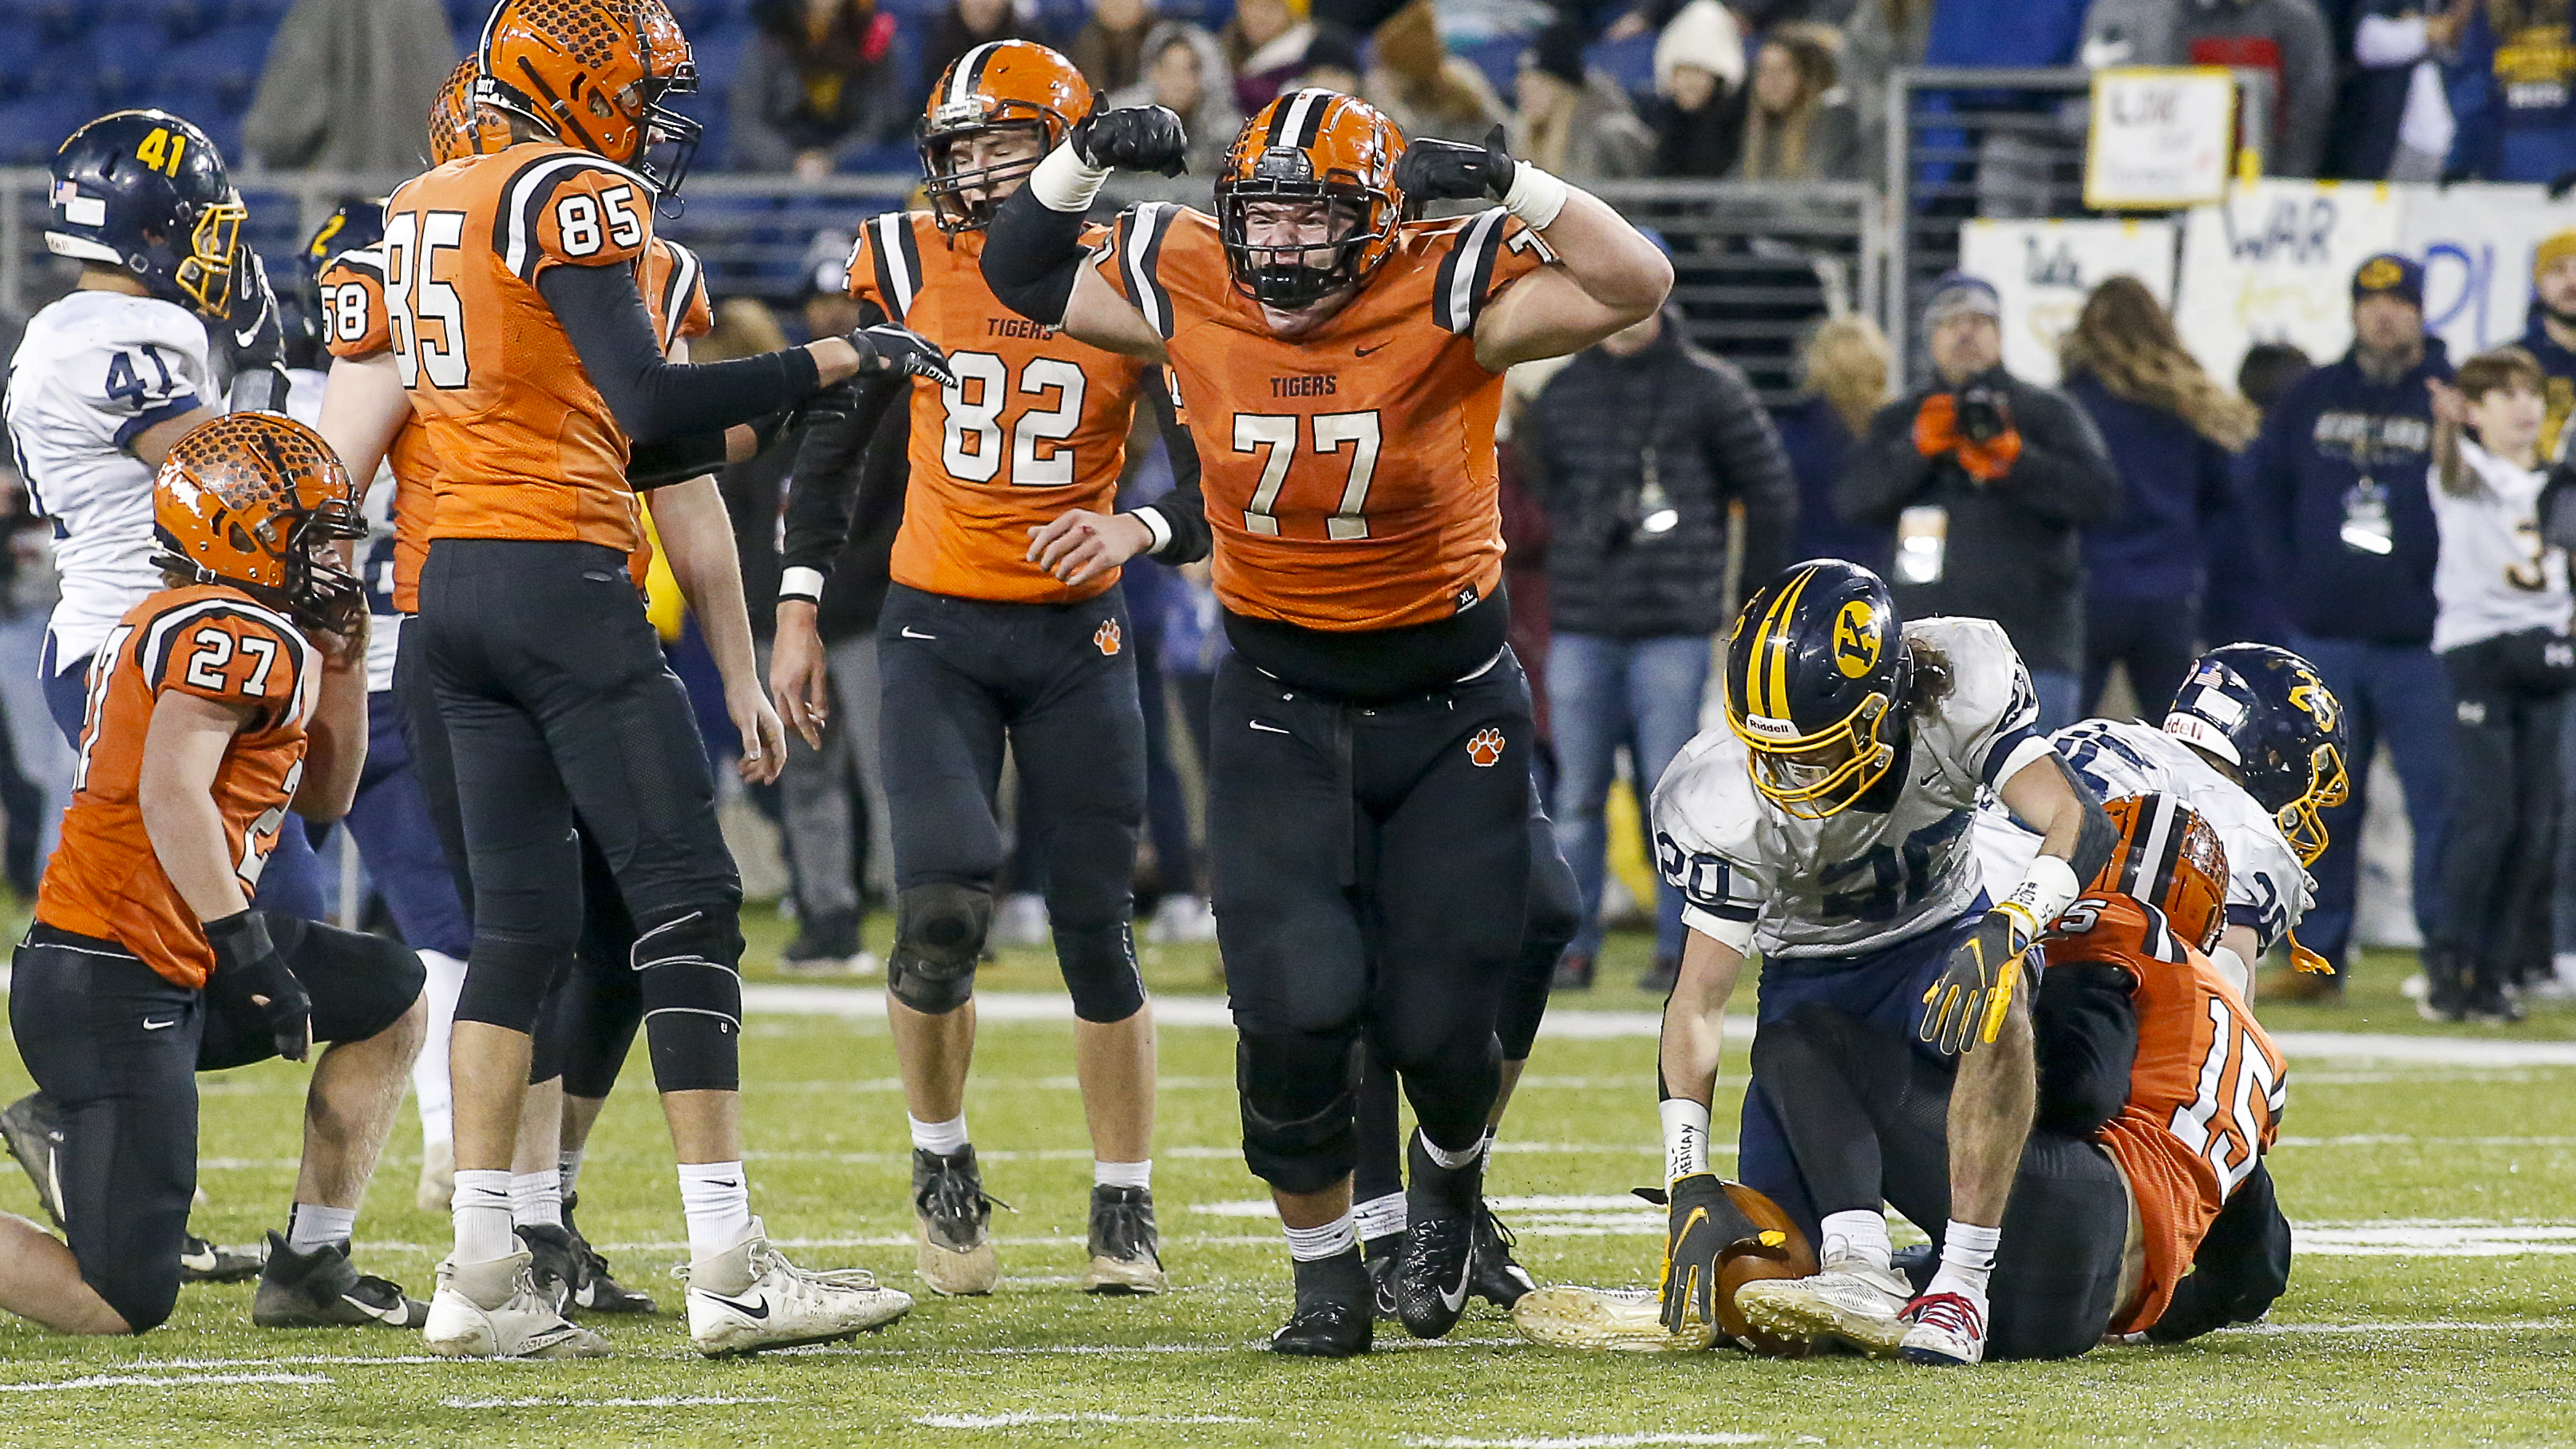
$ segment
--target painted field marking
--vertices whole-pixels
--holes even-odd
[[[2262,1336],[2312,1334],[2329,1335],[2485,1332],[2565,1332],[2576,1328],[2576,1319],[2514,1319],[2510,1320],[2441,1320],[2410,1322],[2306,1323],[2261,1322],[2218,1329],[2214,1333]]]
[[[1410,1437],[1402,1441],[1410,1449],[1628,1449],[1632,1446],[1699,1446],[1742,1445],[1766,1442],[1768,1435],[1738,1432],[1650,1432],[1629,1434],[1558,1437],[1475,1438],[1465,1437]]]
[[[1171,1425],[1254,1425],[1264,1422],[1250,1417],[1223,1415],[1130,1415],[1101,1412],[1014,1411],[982,1414],[927,1414],[914,1417],[913,1424],[938,1429],[975,1430],[1050,1424]]]
[[[536,1408],[543,1407],[615,1408],[669,1408],[775,1404],[787,1402],[779,1396],[668,1395],[664,1396],[595,1398],[556,1396],[501,1398],[444,1397],[440,1401],[442,1406],[453,1409]]]
[[[64,1380],[0,1384],[0,1392],[45,1392],[117,1387],[147,1387],[232,1386],[262,1384],[309,1386],[327,1385],[331,1382],[325,1375],[281,1372],[250,1372],[246,1373],[187,1373],[175,1375],[99,1374]]]

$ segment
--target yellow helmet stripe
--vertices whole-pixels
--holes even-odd
[[[1786,682],[1786,661],[1789,650],[1788,628],[1798,599],[1815,571],[1807,569],[1790,581],[1773,603],[1757,636],[1756,667],[1763,671],[1755,696],[1761,703],[1760,714],[1777,719],[1791,718]]]

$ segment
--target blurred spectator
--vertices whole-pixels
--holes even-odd
[[[2208,564],[2202,623],[2204,642],[2211,646],[2235,642],[2262,642],[2288,647],[2291,629],[2269,577],[2271,560],[2252,526],[2250,512],[2245,527],[2220,527],[2204,535]],[[2291,386],[2313,369],[2314,363],[2294,344],[2271,342],[2252,345],[2240,362],[2236,388],[2266,418]],[[2233,459],[2232,478],[2237,505],[2250,509],[2248,468],[2255,451],[2249,448]]]
[[[1715,0],[1691,0],[1672,17],[1658,37],[1653,56],[1655,82],[1653,174],[1660,177],[1723,177],[1733,167],[1741,141],[1744,108],[1739,91],[1746,69],[1741,30],[1733,12]]]
[[[1854,113],[1838,89],[1841,36],[1832,29],[1804,22],[1779,24],[1765,36],[1754,63],[1738,176],[1747,180],[1849,180],[1858,175],[1858,137]]]
[[[1513,138],[1512,153],[1576,184],[1644,175],[1655,141],[1635,114],[1623,89],[1610,76],[1591,74],[1584,63],[1582,33],[1561,20],[1542,31],[1521,55],[1518,76],[1519,123]]]
[[[1132,86],[1142,79],[1146,58],[1146,45],[1154,18],[1148,0],[1094,0],[1088,19],[1075,36],[1066,54],[1084,76],[1103,95]]]
[[[1221,46],[1216,38],[1199,25],[1180,21],[1161,21],[1149,32],[1144,50],[1145,77],[1137,84],[1106,97],[1111,108],[1162,104],[1181,117],[1186,131],[1188,175],[1204,177],[1216,174],[1242,126],[1243,116],[1235,105]]]
[[[1560,843],[1577,876],[1585,925],[1568,949],[1563,983],[1586,985],[1603,936],[1598,922],[1607,838],[1605,808],[1620,746],[1627,746],[1640,800],[1697,728],[1714,634],[1724,621],[1730,507],[1742,503],[1745,519],[1743,576],[1764,579],[1782,565],[1796,507],[1794,484],[1769,419],[1741,370],[1686,343],[1675,311],[1666,310],[1575,356],[1534,399],[1514,434],[1526,489],[1547,514],[1551,628],[1547,682],[1559,775],[1553,813]],[[1678,962],[1682,942],[1679,895],[1658,884],[1656,963],[1648,981],[1666,980]]]
[[[2239,393],[2266,415],[2292,385],[2314,368],[2314,362],[2296,345],[2284,342],[2263,342],[2250,347],[2240,362],[2237,381]]]
[[[1298,72],[1284,89],[1315,88],[1359,96],[1362,88],[1362,60],[1360,43],[1347,31],[1333,24],[1317,24]]]
[[[1308,17],[1308,0],[1239,0],[1234,15],[1221,34],[1225,58],[1232,76],[1236,104],[1248,116],[1276,97],[1302,68],[1315,29]]]
[[[2121,664],[2142,713],[2158,721],[2197,656],[2206,574],[2204,540],[2237,516],[2231,457],[2253,440],[2262,420],[2254,407],[2210,378],[2179,340],[2169,316],[2142,282],[2121,274],[2095,288],[2062,344],[2063,389],[2092,419],[2122,480],[2124,496],[2118,512],[2083,533],[2085,676],[2081,714],[2097,716],[2110,668]]]
[[[1798,525],[1792,554],[1798,558],[1837,558],[1863,564],[1885,575],[1892,567],[1894,534],[1890,527],[1848,523],[1834,510],[1833,486],[1855,441],[1865,434],[1875,413],[1892,399],[1893,362],[1890,344],[1877,326],[1864,315],[1854,313],[1828,319],[1816,328],[1799,357],[1803,397],[1778,419],[1778,432],[1799,491]]]
[[[2323,165],[2325,175],[2348,179],[2431,182],[2439,180],[2457,134],[2445,86],[2440,57],[2454,52],[2475,0],[2357,0],[2347,55],[2354,65],[2344,80]]]
[[[921,71],[914,77],[909,112],[920,111],[937,79],[951,63],[979,44],[1006,38],[1042,39],[1020,12],[1017,0],[952,0],[932,21],[921,53]]]
[[[439,0],[296,0],[277,27],[254,101],[243,119],[243,146],[257,165],[284,170],[308,169],[409,174],[426,163],[423,119],[459,57]]]
[[[2079,528],[2107,517],[2117,505],[2120,482],[2090,417],[2062,393],[2014,378],[2002,368],[2000,299],[1989,282],[1954,271],[1939,280],[1921,324],[1936,376],[1928,387],[1878,412],[1834,489],[1838,510],[1847,521],[1897,529],[1897,564],[1890,582],[1903,618],[1948,614],[1997,620],[2029,669],[2045,731],[2076,719],[2083,657]]]
[[[2275,78],[2271,154],[2267,159],[2267,174],[2294,177],[2317,176],[2334,108],[2338,71],[2333,45],[2317,0],[2094,0],[2084,20],[2081,57],[2087,66],[2215,65],[2267,70]]]
[[[1439,35],[1431,0],[1414,0],[1379,26],[1373,35],[1374,62],[1363,80],[1363,94],[1389,117],[1408,140],[1429,137],[1472,143],[1482,141],[1493,125],[1508,122],[1508,110],[1476,64],[1448,53]]]
[[[2427,490],[2439,531],[2434,643],[2455,697],[2450,826],[2442,845],[2440,936],[2428,935],[2422,960],[2430,989],[2421,1009],[2431,1020],[2521,1021],[2522,1007],[2506,993],[2526,979],[2550,980],[2547,942],[2559,790],[2557,774],[2563,700],[2576,678],[2576,645],[2569,641],[2570,599],[2565,552],[2542,545],[2536,508],[2548,475],[2538,447],[2546,414],[2541,367],[2523,348],[2508,346],[2469,358],[2459,369],[2457,390],[2436,387],[2434,464]]]
[[[1861,174],[1874,179],[1883,177],[1886,165],[1887,111],[1888,79],[1898,69],[1924,64],[1937,0],[1858,0],[1845,24],[1842,69],[1845,89],[1852,102],[1860,140]]]
[[[2446,173],[2447,178],[2551,184],[2576,168],[2576,15],[2564,4],[2505,4],[2492,0],[2473,6],[2460,35],[2458,55],[2448,69],[2450,103],[2458,127]]]
[[[731,88],[730,166],[741,171],[792,172],[808,180],[833,173],[839,156],[901,128],[903,91],[895,82],[889,59],[895,28],[894,16],[869,0],[756,0],[749,13],[759,31],[746,51]]]
[[[2571,413],[2576,413],[2576,228],[2553,233],[2535,247],[2532,264],[2533,295],[2527,328],[2519,344],[2533,356],[2546,378],[2543,393],[2547,411],[2540,446],[2543,459],[2560,460]]]
[[[2431,405],[2425,381],[2452,375],[2442,342],[2423,328],[2421,267],[2402,257],[2381,254],[2362,263],[2352,283],[2355,341],[2345,357],[2306,374],[2277,401],[2246,461],[2245,475],[2256,530],[2269,554],[2266,572],[2292,626],[2290,646],[2311,662],[2343,706],[2350,803],[2323,813],[2332,844],[2311,870],[2318,887],[2301,939],[2338,968],[2335,977],[2296,977],[2292,989],[2340,998],[2346,979],[2368,777],[2380,741],[2388,744],[2403,786],[2414,839],[2413,906],[2424,939],[2438,940],[2438,853],[2448,812],[2451,701],[2448,681],[2429,647],[2435,618],[2436,524],[2420,482],[2430,461]]]

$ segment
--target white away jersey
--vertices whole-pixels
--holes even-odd
[[[196,315],[170,302],[113,292],[76,290],[41,310],[30,323],[10,366],[5,409],[12,446],[35,513],[52,521],[62,594],[50,620],[58,670],[92,655],[130,607],[164,586],[150,558],[158,551],[153,529],[153,471],[125,448],[137,434],[201,405],[221,410],[208,360],[208,338]]]
[[[2438,468],[2428,470],[2426,485],[2440,540],[2434,586],[2438,610],[2431,645],[2437,653],[2507,634],[2537,628],[2566,631],[2571,613],[2568,568],[2563,550],[2543,548],[2535,509],[2548,472],[2522,469],[2463,438],[2460,449],[2471,492],[2455,495],[2441,485]]]
[[[1955,919],[1973,904],[1983,884],[1972,845],[1971,816],[1981,794],[2047,753],[2049,744],[2036,733],[2037,701],[2026,671],[2000,626],[1988,621],[1936,616],[1902,626],[1908,644],[1946,657],[1954,686],[1928,713],[1913,714],[1902,788],[1886,813],[1853,808],[1817,821],[1791,816],[1760,793],[1750,776],[1746,746],[1725,726],[1703,732],[1675,759],[1654,792],[1652,808],[1659,870],[1685,897],[1684,922],[1707,935],[1734,940],[1749,922],[1763,954],[1790,957],[1849,956],[1883,949]]]
[[[2314,898],[2312,881],[2269,812],[2183,740],[2144,723],[2095,719],[2072,724],[2050,738],[2060,755],[2106,801],[2156,792],[2174,796],[2206,819],[2218,835],[2229,865],[2228,923],[2251,926],[2267,950],[2297,925]],[[2039,850],[2040,837],[2017,823],[1997,803],[1989,803],[1977,820],[1977,851],[1990,884],[2017,882]]]

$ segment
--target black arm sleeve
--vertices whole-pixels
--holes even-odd
[[[1194,562],[1207,556],[1213,545],[1201,491],[1201,470],[1193,436],[1180,421],[1159,368],[1148,379],[1143,398],[1155,411],[1175,481],[1172,490],[1133,511],[1156,514],[1170,535],[1168,541],[1147,555],[1160,562],[1175,566]]]
[[[1061,325],[1085,253],[1080,240],[1086,214],[1057,212],[1042,205],[1025,184],[1002,204],[988,228],[980,265],[983,277],[998,299],[1017,313],[1050,326]]]
[[[2286,1289],[2292,1255],[2292,1232],[2278,1205],[2276,1189],[2265,1165],[2259,1164],[2239,1186],[2210,1227],[2195,1254],[2194,1271],[2182,1279],[2163,1316],[2146,1332],[2150,1342],[2179,1343],[2226,1325],[2259,1319]]]
[[[909,396],[911,378],[898,374],[863,377],[854,383],[858,401],[846,414],[805,431],[798,440],[796,461],[790,475],[781,553],[782,569],[810,569],[828,578],[834,562],[849,539],[853,516],[863,513],[859,497],[867,470],[862,466],[888,408]],[[887,318],[877,303],[861,299],[861,326],[877,325]]]
[[[2075,962],[2045,968],[2033,1007],[2033,1025],[2038,1071],[2038,1087],[2034,1129],[2081,1137],[2089,1136],[2118,1115],[2127,1099],[2139,1037],[2132,976],[2121,967],[2103,963]]]
[[[693,479],[720,470],[727,464],[727,430],[717,429],[676,435],[631,448],[626,480],[633,491],[642,492]]]
[[[796,402],[819,386],[818,366],[802,348],[711,364],[672,364],[664,358],[630,267],[557,265],[540,276],[537,285],[569,337],[587,373],[632,444],[642,446],[692,432],[720,431]]]

